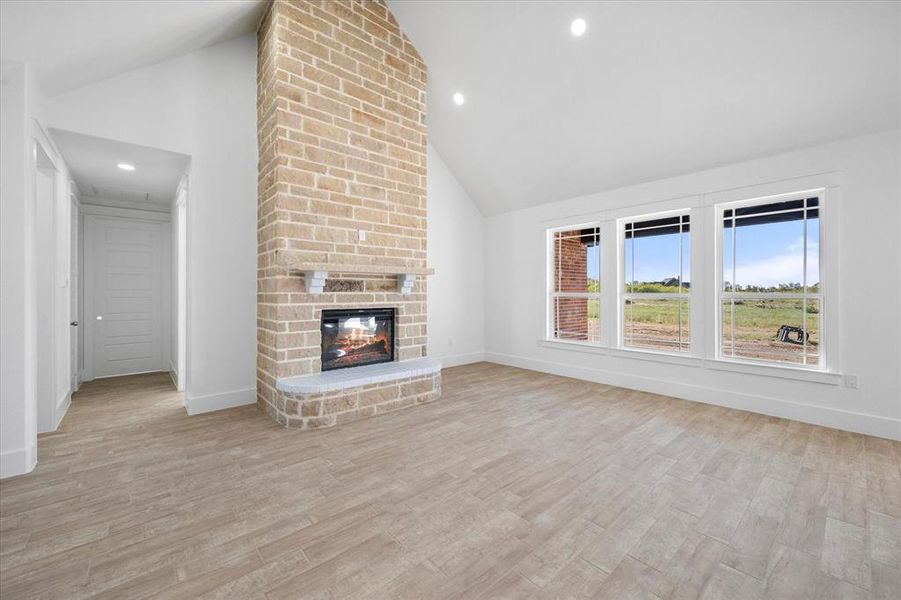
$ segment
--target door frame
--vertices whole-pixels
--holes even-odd
[[[174,263],[175,305],[173,310],[175,326],[175,375],[174,379],[177,391],[184,392],[187,386],[187,312],[188,298],[187,279],[188,261],[187,257],[188,247],[187,232],[189,188],[189,175],[185,174],[177,191],[174,212],[175,217],[172,230],[173,246],[175,259]]]
[[[83,234],[81,239],[82,265],[81,281],[82,285],[82,313],[85,323],[83,334],[83,360],[84,370],[82,382],[95,380],[94,370],[93,347],[94,342],[93,327],[87,326],[87,321],[93,319],[94,309],[94,251],[92,242],[95,234],[94,228],[97,218],[156,223],[160,224],[161,234],[169,233],[169,227],[164,226],[171,223],[170,213],[120,208],[84,203],[80,205],[83,218]],[[161,235],[160,241],[162,270],[161,275],[161,316],[160,320],[161,370],[168,368],[168,336],[171,320],[172,304],[167,295],[171,297],[171,292],[167,292],[167,277],[171,281],[169,253],[171,242],[167,244],[167,235]]]
[[[25,315],[27,336],[31,338],[30,347],[26,349],[26,378],[32,382],[37,433],[42,433],[56,430],[67,411],[73,390],[71,386],[71,372],[61,377],[60,368],[69,367],[68,358],[61,362],[61,357],[69,355],[71,334],[69,323],[71,319],[71,307],[68,301],[61,306],[61,288],[69,288],[67,296],[71,294],[67,260],[64,270],[62,259],[69,250],[68,219],[63,227],[63,219],[69,207],[64,164],[56,147],[39,122],[34,119],[32,140],[33,144],[30,220],[26,233],[28,262],[26,288],[28,296],[26,303],[32,309]],[[38,177],[48,177],[50,185],[49,198],[39,198]],[[49,276],[49,299],[39,292],[47,286]],[[40,230],[43,219],[49,220],[49,230]],[[41,311],[46,312],[46,321],[39,321]],[[43,202],[49,202],[49,206],[39,206]]]
[[[70,390],[72,394],[79,389],[82,378],[81,360],[82,352],[82,341],[81,328],[83,327],[80,302],[81,296],[81,214],[78,196],[78,189],[74,181],[69,181],[69,187],[70,221],[69,226],[71,237],[69,241],[70,255],[69,259],[70,323],[76,323],[70,331]]]

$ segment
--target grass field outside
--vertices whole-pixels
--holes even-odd
[[[806,303],[800,299],[770,299],[736,300],[733,307],[730,301],[723,302],[722,315],[723,355],[728,356],[805,364],[818,364],[820,352],[820,301],[808,299]],[[807,334],[806,345],[779,341],[777,335],[783,325],[801,328]]]
[[[806,359],[808,364],[817,362],[819,355],[819,303],[815,300],[807,300],[806,313],[801,299],[756,300],[736,300],[734,308],[734,323],[731,302],[724,302],[722,315],[723,351],[724,356],[796,363],[803,363],[805,359],[805,345],[780,341],[777,336],[782,325],[802,328],[807,334]],[[679,333],[679,299],[649,300],[626,300],[625,311],[625,336],[628,345],[664,350],[687,350],[690,327],[688,301],[682,301],[682,338],[680,346]],[[735,342],[733,347],[732,339],[733,333]]]
[[[738,299],[733,303],[725,300],[722,307],[722,352],[725,357],[765,360],[798,364],[818,364],[820,351],[820,306],[818,300],[808,299],[805,304],[799,294],[798,298],[787,297],[775,299]],[[690,313],[687,295],[689,284],[680,287],[686,299],[658,299],[648,296],[624,300],[624,341],[626,346],[668,351],[689,351]],[[587,318],[587,332],[565,332],[561,337],[595,342],[600,339],[600,302],[596,299],[585,300],[584,308]],[[636,282],[625,285],[626,293],[650,294],[659,293],[679,293],[680,286],[651,282]],[[806,345],[778,340],[779,331],[782,326],[797,327],[806,333]],[[800,284],[785,284],[766,292],[800,293]],[[599,293],[598,281],[591,279],[588,284],[588,292]],[[817,291],[819,286],[812,286],[810,291]]]

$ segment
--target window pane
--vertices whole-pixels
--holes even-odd
[[[689,285],[690,263],[690,236],[688,215],[626,224],[624,236],[624,290],[628,293],[678,293],[687,291]]]
[[[633,239],[628,238],[624,240],[624,267],[623,271],[624,275],[624,290],[627,294],[633,292],[633,288],[637,286],[634,280],[634,266]]]
[[[592,342],[598,342],[600,338],[600,303],[598,298],[585,298],[561,297],[554,297],[554,334],[557,339]]]
[[[722,250],[723,258],[722,264],[723,270],[722,275],[723,291],[729,292],[733,291],[734,274],[733,269],[733,248],[734,226],[732,220],[725,220],[723,228]]]
[[[680,277],[679,263],[680,259],[679,233],[661,235],[630,239],[626,239],[628,264],[626,264],[627,282],[632,285],[626,286],[626,291],[632,293],[678,293]]]
[[[736,291],[765,292],[802,292],[801,283],[803,279],[803,220],[736,227],[735,232],[735,275]]]
[[[805,330],[807,334],[806,359],[805,365],[820,365],[821,350],[820,325],[821,304],[819,300],[808,299],[806,302],[805,321]]]
[[[800,299],[748,299],[723,302],[722,349],[724,357],[774,361],[797,364],[819,364],[819,301],[807,300],[807,313],[804,312],[804,300]]]
[[[819,255],[819,216],[811,217],[812,211],[808,211],[807,228],[807,291],[813,293],[820,293]]]
[[[723,234],[723,278],[725,291],[733,291],[728,284],[735,284],[735,291],[756,292],[778,292],[803,293],[805,278],[809,290],[818,291],[819,273],[819,202],[817,198],[804,199],[731,209],[724,211]],[[805,273],[805,256],[807,260],[807,269]]]
[[[600,263],[599,248],[599,228],[589,228],[557,232],[554,233],[554,291],[560,292],[597,293],[599,289],[599,267]]]
[[[625,312],[624,345],[628,347],[645,348],[669,351],[689,351],[689,300],[632,298],[626,300]]]

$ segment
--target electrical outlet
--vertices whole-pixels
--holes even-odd
[[[844,387],[852,389],[858,389],[858,375],[846,374],[844,377]]]
[[[362,241],[366,241],[366,230],[358,230],[358,240],[362,242]]]

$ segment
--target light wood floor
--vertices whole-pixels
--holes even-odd
[[[87,383],[76,397],[59,433],[40,437],[36,472],[0,483],[0,595],[4,598],[296,598],[898,598],[901,587],[901,443],[653,395],[483,363],[446,370],[442,401],[319,433],[281,430],[253,406],[188,418],[166,375],[156,374]]]

